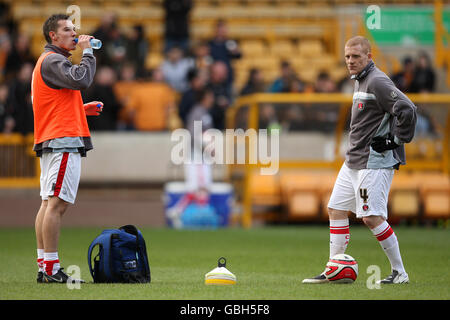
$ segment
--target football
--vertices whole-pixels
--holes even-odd
[[[337,283],[352,283],[356,280],[358,273],[358,266],[357,262],[354,258],[349,255],[345,254],[337,254],[331,258],[328,262],[326,266],[325,276],[329,281]]]

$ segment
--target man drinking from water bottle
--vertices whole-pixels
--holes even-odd
[[[42,54],[37,61],[32,78],[32,97],[34,116],[34,150],[40,159],[41,174],[40,179],[40,195],[42,199],[41,205],[36,217],[35,226],[37,245],[38,283],[50,283],[85,282],[79,279],[73,279],[66,274],[60,266],[58,254],[58,248],[61,220],[69,204],[74,204],[79,184],[81,169],[81,157],[85,157],[88,150],[93,149],[86,117],[99,115],[103,108],[103,103],[98,101],[83,104],[80,90],[88,88],[91,84],[94,78],[96,67],[96,61],[89,41],[94,37],[87,35],[80,35],[76,41],[77,34],[74,26],[68,15],[62,14],[54,14],[47,19],[43,26],[43,32],[47,43]],[[75,50],[77,45],[83,50],[82,59],[78,65],[71,64],[69,52]]]

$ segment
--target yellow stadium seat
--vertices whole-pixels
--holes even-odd
[[[347,66],[342,66],[338,65],[328,70],[328,72],[330,76],[333,81],[337,82],[341,81],[344,78],[348,77],[348,71],[346,67]]]
[[[420,210],[420,200],[418,192],[415,190],[397,190],[399,191],[391,192],[389,203],[390,208],[389,213],[390,214],[397,218],[417,218],[419,214]]]
[[[419,144],[418,145],[417,141],[414,140],[409,143],[405,144],[405,151],[408,157],[408,159],[417,159],[421,156]]]
[[[324,51],[322,42],[319,40],[306,40],[304,41],[300,41],[298,45],[298,51],[301,56],[308,57],[317,57],[321,55]]]
[[[279,61],[277,57],[269,56],[263,56],[261,57],[255,57],[251,59],[248,59],[248,65],[251,67],[258,68],[262,70],[275,70],[279,68]]]
[[[316,80],[318,74],[318,70],[311,67],[309,68],[298,69],[297,71],[300,76],[301,80],[302,80],[308,83],[314,83]]]
[[[334,56],[330,54],[323,54],[321,55],[312,61],[317,69],[327,71],[334,68],[336,64],[336,61]]]
[[[298,191],[291,195],[288,201],[288,220],[311,220],[316,219],[319,211],[320,202],[319,198],[315,192],[302,191]]]
[[[296,54],[295,49],[291,41],[287,40],[281,40],[279,41],[275,41],[270,47],[270,53],[273,55],[278,57],[282,59],[289,59],[293,57]]]
[[[280,175],[280,185],[283,204],[287,204],[289,219],[316,219],[320,216],[323,220],[329,218],[326,209],[329,197],[333,188],[337,173],[334,171],[296,171],[292,172],[287,172]]]
[[[389,214],[393,214],[391,215],[398,218],[411,218],[418,217],[420,210],[420,199],[418,191],[418,181],[416,175],[402,173],[394,174],[389,197]]]
[[[320,184],[321,206],[321,210],[320,219],[326,221],[329,219],[328,214],[328,204],[337,176],[337,172],[333,171],[331,172],[323,172],[323,173],[320,178]]]
[[[261,40],[247,40],[241,42],[240,47],[241,49],[244,57],[257,57],[255,56],[261,57],[267,54],[267,50],[264,44]]]
[[[434,160],[440,156],[439,154],[440,150],[439,148],[440,144],[440,142],[430,138],[423,138],[417,140],[421,157],[426,159],[427,160]]]
[[[278,176],[274,175],[261,175],[254,173],[250,175],[249,179],[251,194],[252,204],[263,205],[276,205],[280,204],[280,188],[278,180]]]
[[[307,58],[296,55],[292,57],[291,56],[290,62],[291,60],[291,63],[296,70],[306,68],[308,68],[309,63],[309,59]]]
[[[318,175],[313,174],[308,172],[283,172],[280,176],[280,186],[283,199],[287,200],[292,193],[292,192],[300,190],[301,191],[311,191],[309,190],[318,191],[319,187]]]
[[[447,219],[450,218],[450,179],[448,175],[441,173],[417,173],[415,178],[420,181],[419,188],[423,203],[424,217],[434,219],[439,218],[443,218]]]
[[[432,193],[427,193],[424,197],[424,214],[426,218],[442,218],[446,219],[450,218],[450,200],[448,192],[436,192]]]
[[[18,1],[14,2],[11,6],[11,12],[14,17],[17,21],[23,21],[28,18],[38,18],[42,16],[43,16],[43,8],[42,6],[38,6],[32,3],[22,3]]]

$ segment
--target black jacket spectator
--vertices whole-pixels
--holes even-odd
[[[231,87],[234,80],[234,72],[231,63],[233,59],[239,59],[242,55],[236,41],[232,40],[228,38],[228,34],[227,27],[224,21],[219,21],[216,26],[216,32],[214,37],[209,43],[210,50],[210,54],[214,61],[219,61],[224,62],[228,70],[227,83],[231,91]]]
[[[391,77],[392,81],[393,81],[397,88],[403,92],[410,92],[413,88],[411,87],[414,79],[415,69],[414,62],[411,57],[408,56],[403,59],[403,69]]]
[[[101,101],[104,103],[104,107],[101,117],[88,117],[88,122],[89,128],[93,131],[113,131],[117,129],[118,123],[118,117],[121,105],[114,92],[113,85],[116,81],[116,77],[113,69],[107,66],[102,66],[97,72],[93,85],[83,92],[83,101]]]
[[[30,43],[28,35],[24,34],[18,34],[14,41],[12,49],[8,55],[6,60],[5,71],[5,79],[9,80],[13,79],[17,74],[21,68],[24,63],[30,63],[34,64],[36,62],[30,51]]]
[[[181,47],[185,51],[188,49],[190,32],[189,31],[189,13],[192,7],[192,0],[164,0],[163,4],[165,11],[165,51],[166,51],[175,45]]]
[[[214,128],[221,130],[225,128],[225,118],[226,110],[231,104],[231,99],[232,99],[230,87],[227,82],[227,70],[226,65],[222,62],[215,62],[211,67],[210,81],[207,88],[213,91],[215,98],[214,106],[210,110],[213,120]]]
[[[265,85],[263,77],[261,70],[256,68],[252,68],[249,73],[249,77],[246,84],[245,85],[242,89],[240,93],[240,95],[246,95],[256,93],[260,93],[265,91]]]
[[[187,73],[187,78],[189,82],[189,89],[183,93],[180,101],[178,110],[180,119],[186,127],[186,122],[188,114],[189,114],[196,102],[196,97],[197,93],[201,91],[205,88],[206,84],[206,80],[202,73],[196,69],[192,69]]]
[[[23,134],[33,133],[34,129],[33,109],[31,99],[31,77],[33,70],[33,64],[29,63],[23,64],[18,73],[17,78],[12,81],[9,88],[8,101],[9,108],[15,124],[13,130],[15,132]]]
[[[144,31],[142,25],[136,25],[132,28],[131,33],[127,36],[126,59],[128,62],[133,63],[136,69],[136,77],[143,77],[145,72],[145,62],[149,49],[149,44],[145,37]]]
[[[414,75],[414,79],[411,86],[412,88],[411,92],[415,92],[419,93],[424,92],[433,92],[435,88],[435,73],[432,67],[431,61],[428,55],[424,51],[419,55]]]

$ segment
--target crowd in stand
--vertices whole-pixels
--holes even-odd
[[[122,31],[115,14],[104,14],[98,27],[91,35],[103,41],[103,47],[95,52],[97,60],[97,70],[94,83],[82,93],[84,101],[96,100],[104,102],[105,107],[101,117],[88,117],[89,127],[94,131],[138,130],[143,131],[163,131],[188,126],[194,110],[204,106],[212,120],[212,128],[225,129],[225,112],[238,96],[261,92],[281,93],[286,92],[347,92],[348,78],[336,83],[327,72],[321,72],[313,84],[303,82],[287,60],[280,63],[279,77],[267,83],[261,70],[256,68],[249,70],[248,80],[242,88],[236,88],[232,61],[242,57],[238,42],[228,38],[226,21],[218,21],[215,26],[214,37],[208,41],[194,42],[189,37],[189,23],[188,18],[192,5],[190,0],[177,1],[167,0],[163,4],[166,11],[165,27],[164,60],[159,66],[151,70],[146,70],[146,60],[152,44],[148,42],[143,26],[137,25],[127,32]],[[11,19],[6,6],[2,5],[0,9],[0,127],[0,133],[18,132],[24,134],[33,132],[33,115],[30,91],[32,70],[37,59],[30,54],[30,38],[25,34],[19,33],[15,23]],[[325,106],[316,106],[313,111],[291,106],[279,109],[270,104],[263,104],[261,108],[260,126],[265,127],[277,126],[292,130],[308,130],[307,125],[314,126],[311,118],[322,120],[322,124],[335,122],[337,114]],[[406,93],[435,91],[435,75],[429,58],[426,53],[420,53],[416,60],[410,56],[404,59],[403,70],[391,77],[396,85]]]

